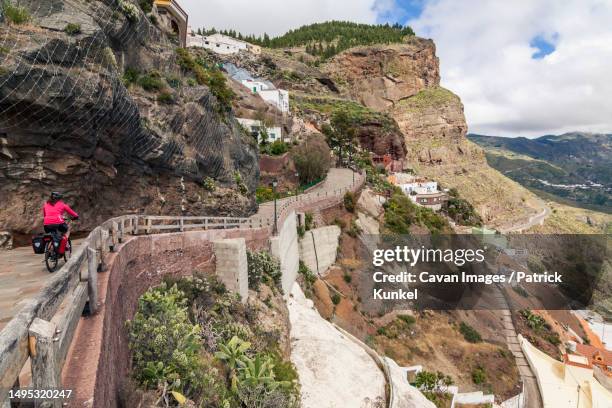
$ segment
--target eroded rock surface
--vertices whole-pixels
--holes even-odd
[[[0,25],[1,59],[0,80],[0,194],[4,199],[0,214],[0,230],[7,230],[16,235],[27,234],[40,228],[40,207],[51,190],[64,191],[67,202],[82,215],[77,229],[88,230],[106,218],[123,213],[139,213],[176,215],[219,214],[246,215],[256,210],[253,196],[237,192],[236,173],[240,173],[241,179],[249,191],[254,191],[259,175],[256,148],[247,140],[230,113],[221,111],[217,99],[206,86],[187,86],[186,72],[176,63],[175,46],[140,12],[138,21],[129,21],[113,1],[90,1],[31,0],[22,2],[32,13],[31,23],[21,25]],[[175,88],[165,85],[163,90],[148,92],[134,84],[127,89],[122,78],[127,67],[145,74],[159,72],[162,79],[177,78],[183,85]],[[206,176],[214,179],[218,187],[213,193],[204,189],[202,183]],[[80,33],[66,34],[65,29],[68,23],[80,25]],[[161,93],[167,93],[169,97],[161,100]]]

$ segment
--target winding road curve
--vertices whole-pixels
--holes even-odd
[[[22,302],[36,295],[53,275],[48,273],[45,266],[43,256],[35,255],[30,247],[22,247],[7,251],[0,251],[0,331],[20,309]],[[332,197],[362,181],[363,176],[349,169],[331,168],[324,182],[298,197],[289,197],[277,200],[277,208],[280,226],[285,216],[292,210],[298,210],[305,206],[327,205],[326,197]],[[274,206],[273,202],[261,204],[258,212],[250,218],[265,220],[264,224],[270,223],[274,216]],[[73,245],[77,247],[80,241],[75,241]]]

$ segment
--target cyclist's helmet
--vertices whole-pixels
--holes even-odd
[[[59,192],[53,191],[55,192],[52,192],[50,197],[52,201],[55,201],[59,200],[64,196]]]

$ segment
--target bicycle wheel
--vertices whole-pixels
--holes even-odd
[[[54,248],[53,241],[51,241],[48,245],[46,250],[45,253],[45,263],[48,270],[51,273],[55,272],[57,268],[58,262],[58,258]]]
[[[66,263],[71,257],[72,253],[72,243],[69,237],[68,240],[66,248],[64,254],[64,259]]]

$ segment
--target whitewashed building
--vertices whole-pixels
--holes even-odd
[[[191,31],[187,38],[187,47],[199,47],[208,49],[219,54],[234,54],[243,51],[250,52],[254,54],[258,54],[261,52],[261,48],[256,45],[224,35],[218,33],[206,36],[196,34]]]
[[[265,81],[262,81],[254,79],[244,79],[240,81],[242,85],[248,88],[254,93],[259,93],[265,90],[267,90],[273,88],[270,84]]]
[[[225,63],[223,66],[225,70],[232,79],[239,82],[253,93],[258,94],[266,102],[274,106],[283,113],[288,113],[290,108],[289,97],[288,91],[280,89],[277,89],[273,83],[264,79],[253,77],[246,69],[237,67],[235,64],[229,63]]]
[[[242,118],[236,118],[237,121],[252,135],[257,137],[258,143],[261,143],[261,132],[262,126],[261,121],[252,119]],[[265,127],[268,137],[268,142],[271,143],[278,140],[282,140],[282,128],[278,126]]]
[[[279,89],[267,89],[259,92],[259,96],[267,102],[277,107],[280,111],[284,113],[288,113],[290,108],[289,101],[289,95],[288,91]]]
[[[439,211],[448,199],[448,195],[444,192],[439,191],[437,182],[418,177],[405,173],[394,173],[387,178],[389,182],[399,187],[405,195],[407,195],[415,204],[429,208],[435,211]]]

